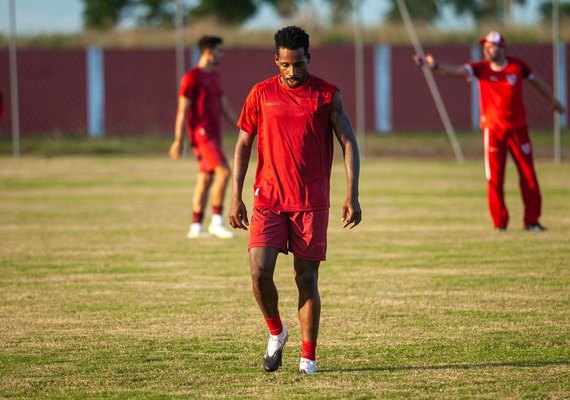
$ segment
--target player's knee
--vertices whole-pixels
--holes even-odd
[[[317,288],[318,284],[318,271],[311,269],[306,269],[301,272],[296,274],[295,279],[297,287],[301,290],[313,290]]]
[[[252,266],[251,271],[251,276],[254,287],[263,287],[273,281],[273,277],[271,273],[267,270],[260,266]]]

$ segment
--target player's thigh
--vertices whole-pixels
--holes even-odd
[[[284,213],[266,208],[254,208],[252,214],[249,228],[250,234],[248,245],[248,249],[259,247],[272,247],[285,254],[289,253],[288,252],[289,222],[288,218]]]
[[[210,172],[215,172],[216,168],[222,165],[227,167],[228,163],[224,153],[219,144],[215,142],[211,141],[207,141],[197,144],[200,150],[201,158],[200,160],[201,168]]]
[[[295,213],[291,218],[291,228],[289,240],[289,247],[296,257],[306,260],[313,261],[322,261],[326,259],[327,243],[327,235],[329,215],[329,209],[320,210],[306,211]]]

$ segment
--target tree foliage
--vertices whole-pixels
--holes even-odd
[[[540,13],[544,21],[550,21],[552,18],[553,7],[551,1],[546,1],[541,4],[540,9]],[[559,7],[559,12],[560,18],[566,18],[570,17],[570,2],[560,2]]]
[[[426,21],[430,22],[434,20],[439,16],[440,8],[440,1],[436,0],[407,0],[406,3],[411,19]],[[401,21],[401,15],[396,0],[390,0],[390,8],[385,16],[390,21]]]

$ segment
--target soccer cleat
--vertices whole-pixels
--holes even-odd
[[[507,230],[507,226],[498,226],[493,229],[498,232],[502,232]]]
[[[204,231],[201,223],[192,223],[188,232],[187,237],[189,239],[194,239],[198,238],[207,237],[209,236],[207,232]]]
[[[267,346],[267,350],[264,356],[263,363],[263,368],[268,372],[272,372],[277,370],[282,364],[282,352],[284,347],[288,340],[288,332],[285,326],[283,326],[283,330],[280,334],[276,335],[270,335]]]
[[[212,235],[221,239],[231,239],[235,237],[234,233],[229,230],[222,224],[213,224],[213,223],[209,225],[208,232]]]
[[[317,373],[316,360],[312,360],[305,358],[301,357],[300,361],[299,372],[302,374],[313,374]]]
[[[525,230],[528,231],[544,231],[547,229],[538,222],[534,223],[528,224],[525,226]]]

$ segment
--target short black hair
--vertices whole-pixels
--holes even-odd
[[[287,26],[277,31],[274,36],[275,42],[276,54],[278,54],[280,48],[285,48],[291,50],[295,50],[303,47],[305,55],[309,55],[309,35],[301,28],[297,26]]]
[[[216,47],[218,45],[223,43],[223,39],[219,37],[213,36],[202,36],[198,42],[198,46],[200,53],[202,53],[207,49],[212,49]]]

